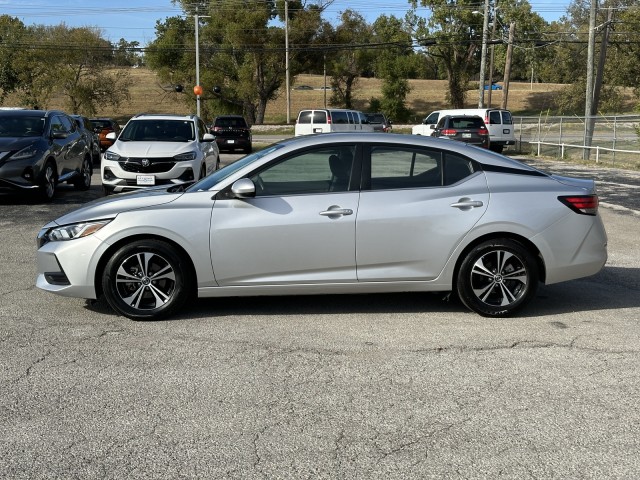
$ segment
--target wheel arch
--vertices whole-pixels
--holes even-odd
[[[190,295],[196,294],[197,288],[197,273],[195,267],[191,258],[184,248],[178,243],[165,237],[158,235],[144,234],[140,234],[123,238],[112,245],[103,253],[97,265],[94,275],[94,282],[96,293],[96,299],[103,294],[101,278],[108,262],[113,255],[123,246],[130,243],[141,240],[157,240],[167,243],[179,253],[187,263],[187,267],[194,280],[193,284],[194,288]]]
[[[525,248],[532,253],[536,260],[538,270],[539,280],[544,284],[546,280],[546,267],[540,251],[534,243],[522,236],[512,232],[492,232],[492,233],[481,236],[475,239],[471,242],[462,250],[457,258],[453,274],[453,282],[455,282],[458,277],[460,266],[470,251],[478,245],[488,240],[507,239],[514,241],[520,244]]]

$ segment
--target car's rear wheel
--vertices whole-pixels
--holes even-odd
[[[461,263],[457,279],[457,292],[462,302],[470,309],[484,316],[501,317],[512,315],[519,310],[535,295],[538,281],[538,268],[536,260],[529,250],[519,243],[509,239],[496,239],[481,243],[470,251]]]
[[[498,153],[502,153],[504,148],[504,146],[502,145],[490,145],[490,150],[495,152]]]
[[[57,178],[56,169],[55,165],[53,161],[49,160],[45,165],[42,179],[39,190],[40,195],[43,200],[48,201],[52,201],[55,195],[56,188],[57,184]]]
[[[91,181],[92,171],[91,162],[89,157],[85,157],[82,164],[81,169],[78,176],[74,180],[73,184],[75,189],[85,191],[89,189],[91,185]]]
[[[105,297],[112,308],[126,317],[136,320],[156,320],[170,315],[181,308],[192,292],[193,280],[188,262],[180,252],[165,242],[153,239],[135,241],[120,248],[109,260],[102,275],[102,285]]]

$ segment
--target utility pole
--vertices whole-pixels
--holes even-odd
[[[507,109],[508,93],[509,89],[511,66],[512,62],[513,46],[515,33],[515,29],[516,23],[511,21],[510,25],[508,43],[506,58],[504,80],[504,85],[502,102],[501,109]]]
[[[604,68],[609,38],[609,33],[613,18],[613,9],[609,7],[608,10],[607,20],[604,24],[604,30],[600,50],[599,58],[595,80],[594,88],[593,103],[592,109],[595,114],[598,110],[601,90],[603,80]]]
[[[199,77],[200,77],[199,54],[199,21],[198,8],[196,5],[196,14],[194,15],[195,31],[195,40],[196,72],[196,85],[199,86],[200,82]],[[196,112],[198,117],[200,117],[201,106],[201,102],[200,95],[196,95]]]
[[[594,63],[596,19],[597,7],[597,0],[591,0],[589,23],[589,32],[587,66],[586,89],[585,114],[585,126],[584,141],[583,160],[588,160],[590,156],[590,147],[592,143],[594,124],[593,117],[594,83]]]
[[[491,107],[492,99],[493,73],[494,67],[495,45],[494,43],[496,30],[497,20],[498,0],[495,1],[493,12],[494,11],[493,17],[491,39],[491,48],[489,69],[488,82],[489,88],[488,93],[487,104],[490,109]]]
[[[286,52],[285,56],[286,90],[286,123],[290,125],[291,114],[291,110],[290,106],[291,102],[290,85],[289,53],[289,38],[288,15],[288,0],[285,0],[285,36]]]
[[[484,105],[484,98],[485,76],[487,49],[488,26],[489,8],[489,4],[490,0],[485,0],[483,19],[482,44],[481,53],[481,61],[479,83],[479,94],[478,107],[483,109]]]

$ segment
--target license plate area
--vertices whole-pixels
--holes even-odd
[[[471,138],[472,134],[471,136],[471,133],[462,133],[462,137],[465,138]]]
[[[155,176],[153,175],[137,175],[136,177],[136,181],[137,185],[144,186],[151,186],[155,185]]]

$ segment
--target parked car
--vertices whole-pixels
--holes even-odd
[[[75,120],[87,144],[88,144],[92,159],[92,165],[96,165],[99,164],[101,154],[100,143],[98,135],[95,131],[95,128],[88,118],[80,115],[71,115]]]
[[[489,90],[489,87],[491,87],[491,90],[502,90],[503,88],[502,86],[496,83],[493,83],[489,86],[488,84],[485,84],[484,87],[485,90]]]
[[[294,90],[313,90],[313,87],[312,87],[308,85],[299,85],[294,87]]]
[[[222,115],[215,118],[211,126],[211,132],[214,136],[217,144],[220,151],[226,150],[233,151],[237,149],[241,149],[246,153],[252,152],[252,136],[250,127],[243,116],[239,115]]]
[[[116,136],[120,133],[121,129],[119,125],[115,120],[108,118],[89,118],[99,139],[101,151],[103,152],[113,144],[115,140],[107,138],[107,134],[114,132]]]
[[[435,137],[440,137],[463,142],[478,146],[484,148],[489,148],[490,142],[489,137],[489,133],[481,117],[477,116],[457,115],[446,115],[441,117],[432,135]]]
[[[498,317],[514,314],[534,298],[538,282],[552,284],[595,274],[605,265],[607,238],[598,210],[595,181],[552,176],[515,160],[459,142],[419,136],[342,133],[299,137],[281,141],[232,163],[185,189],[178,185],[94,201],[45,225],[38,235],[37,287],[59,295],[95,299],[102,295],[116,312],[133,319],[156,319],[178,313],[192,297],[222,297],[272,295],[446,291],[454,290],[468,308],[482,315]]]
[[[151,186],[184,184],[201,179],[219,168],[219,151],[214,138],[207,130],[201,119],[194,115],[178,115],[140,114],[130,119],[116,140],[115,132],[108,133],[107,138],[116,141],[104,154],[101,166],[102,183],[105,195],[141,189]]]
[[[79,190],[88,190],[91,184],[92,162],[89,147],[75,120],[63,112],[54,110],[37,110],[14,109],[0,111],[0,191],[36,191],[44,201],[49,201],[54,198],[57,187],[60,182],[70,182]]]
[[[373,126],[369,124],[366,116],[362,111],[343,109],[311,109],[307,110],[301,110],[298,115],[295,127],[295,136],[306,135],[321,133],[344,132],[353,132],[364,131],[373,132]]]
[[[481,109],[458,109],[434,111],[426,117],[420,125],[416,125],[412,127],[412,134],[417,135],[424,135],[431,136],[441,117],[445,115],[477,115],[482,118],[489,132],[490,138],[490,149],[501,154],[505,146],[511,145],[515,145],[515,132],[513,126],[513,119],[510,110],[494,108],[483,108]]]
[[[372,125],[374,132],[381,132],[388,133],[392,131],[392,126],[391,121],[387,118],[385,114],[381,113],[367,113],[365,114],[369,124]]]

